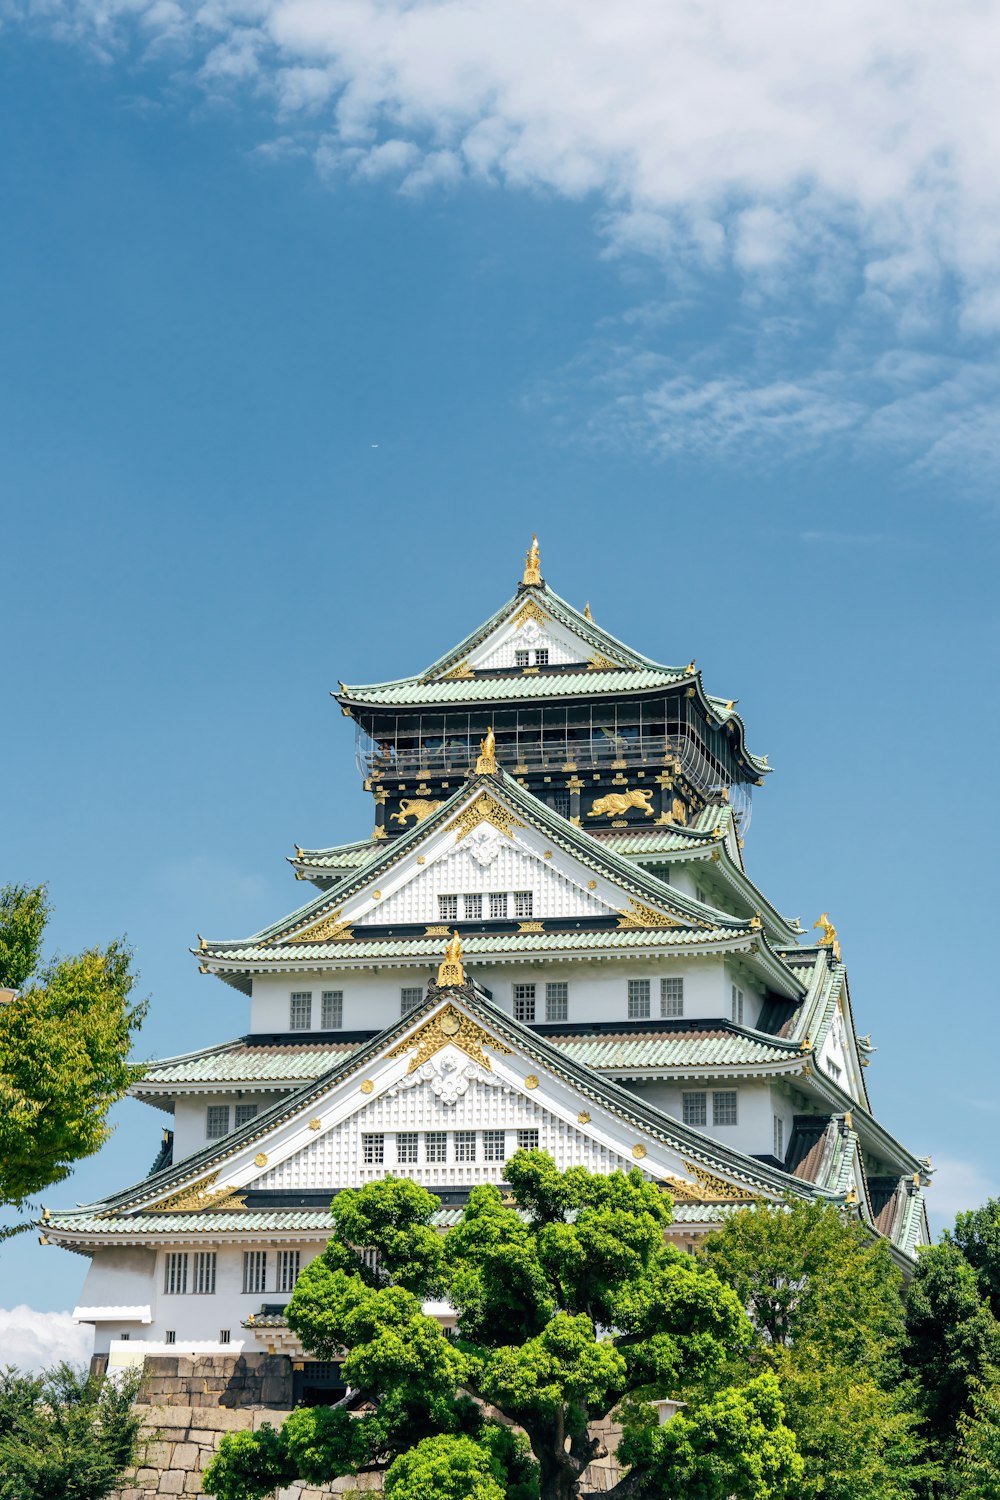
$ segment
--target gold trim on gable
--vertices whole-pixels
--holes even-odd
[[[343,908],[339,908],[309,926],[291,934],[268,940],[270,942],[316,942],[328,940],[341,940],[350,939],[353,935],[350,922],[341,920]]]
[[[456,842],[460,841],[483,822],[489,823],[508,838],[513,838],[512,829],[526,826],[488,791],[482,790],[470,806],[465,809],[446,827],[445,831],[457,830]]]
[[[551,617],[546,614],[534,600],[527,600],[513,616],[513,623],[518,630],[529,621],[533,621],[541,627],[549,623]]]
[[[412,1035],[387,1053],[386,1058],[396,1058],[416,1049],[407,1069],[407,1073],[413,1073],[445,1046],[452,1044],[467,1055],[486,1071],[492,1071],[491,1061],[483,1049],[488,1046],[502,1055],[512,1055],[510,1049],[449,1003],[417,1029]]]
[[[618,913],[620,919],[618,925],[619,929],[662,928],[680,927],[686,925],[678,919],[633,898],[629,898],[629,909],[620,909]]]
[[[235,1188],[214,1190],[214,1184],[219,1176],[217,1171],[141,1209],[141,1213],[170,1213],[243,1210],[246,1206],[242,1190]]]

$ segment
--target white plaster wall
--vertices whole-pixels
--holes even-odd
[[[560,624],[550,618],[542,627],[535,622],[527,622],[515,629],[512,616],[480,645],[469,657],[470,665],[484,669],[514,667],[516,649],[528,649],[533,653],[537,648],[548,648],[550,664],[587,663],[593,650]],[[533,654],[530,663],[535,664]]]
[[[773,1149],[773,1119],[776,1115],[783,1120],[783,1146],[782,1159],[786,1158],[792,1129],[795,1107],[784,1085],[777,1083],[772,1083],[770,1087],[770,1104],[772,1119],[772,1151]]]
[[[174,1103],[174,1136],[173,1159],[175,1165],[184,1158],[211,1143],[207,1134],[207,1109],[209,1105],[228,1105],[230,1112],[230,1130],[235,1129],[235,1108],[237,1104],[257,1104],[259,1113],[263,1113],[275,1100],[283,1096],[283,1091],[245,1089],[237,1092],[223,1091],[179,1097]]]
[[[736,1126],[714,1126],[712,1122],[712,1084],[698,1081],[639,1081],[625,1085],[640,1098],[676,1119],[682,1120],[682,1092],[707,1092],[707,1125],[701,1128],[701,1133],[723,1144],[750,1155],[771,1154],[773,1141],[773,1124],[771,1090],[769,1084],[760,1080],[734,1080],[727,1077],[722,1086],[727,1089],[735,1087],[738,1095]]]

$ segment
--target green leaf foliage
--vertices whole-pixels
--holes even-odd
[[[41,1377],[19,1376],[12,1368],[0,1373],[0,1500],[102,1500],[120,1487],[126,1469],[135,1462],[139,1422],[133,1404],[137,1381],[133,1378],[118,1382],[94,1377],[63,1364]]]
[[[943,1233],[944,1242],[953,1242],[975,1271],[981,1293],[986,1299],[994,1316],[1000,1319],[1000,1200],[991,1199],[980,1208],[957,1214],[954,1231]]]
[[[968,1500],[1000,1500],[1000,1379],[994,1377],[987,1383],[978,1383],[973,1390],[969,1409],[959,1418],[954,1493]]]
[[[424,1440],[410,1451],[397,1457],[387,1472],[385,1486],[386,1500],[504,1500],[507,1492],[503,1469],[498,1473],[490,1452],[469,1438],[440,1435]]]
[[[44,928],[50,911],[44,886],[34,887],[9,885],[0,889],[0,988],[19,990],[35,971],[39,961]]]

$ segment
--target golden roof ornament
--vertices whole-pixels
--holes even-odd
[[[463,953],[461,941],[456,929],[445,949],[444,961],[438,966],[437,985],[442,988],[465,985],[465,975],[462,959]]]
[[[523,585],[540,585],[541,581],[539,549],[537,535],[533,534],[531,545],[525,557],[525,566],[522,581]]]
[[[495,738],[493,728],[490,727],[485,738],[481,740],[479,754],[475,767],[475,775],[497,773]]]
[[[828,915],[825,911],[813,925],[813,929],[822,929],[822,936],[816,947],[831,949],[835,960],[840,961],[841,957],[841,951],[836,928],[829,920]]]
[[[593,617],[591,611],[589,600],[585,603],[584,612],[584,618],[589,622],[593,622]]]

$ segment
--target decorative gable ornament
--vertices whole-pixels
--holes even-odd
[[[521,821],[490,793],[483,790],[473,802],[448,825],[446,831],[456,830],[456,842],[460,841],[485,822],[489,823],[506,837],[513,838],[512,829],[526,826]]]
[[[450,1045],[465,1053],[486,1072],[492,1072],[492,1062],[483,1049],[486,1045],[502,1055],[511,1055],[511,1049],[501,1043],[454,1006],[449,1003],[421,1026],[408,1038],[387,1053],[387,1058],[395,1058],[415,1049],[415,1055],[411,1058],[407,1072],[412,1074],[444,1048]]]
[[[500,853],[503,846],[502,835],[494,828],[480,826],[469,836],[465,846],[475,861],[485,869],[493,864]]]
[[[452,1107],[466,1094],[473,1082],[489,1087],[502,1087],[509,1091],[492,1072],[471,1061],[464,1064],[451,1053],[438,1053],[435,1057],[417,1067],[415,1071],[411,1070],[395,1085],[387,1091],[390,1097],[394,1096],[400,1091],[426,1085],[443,1106]]]

